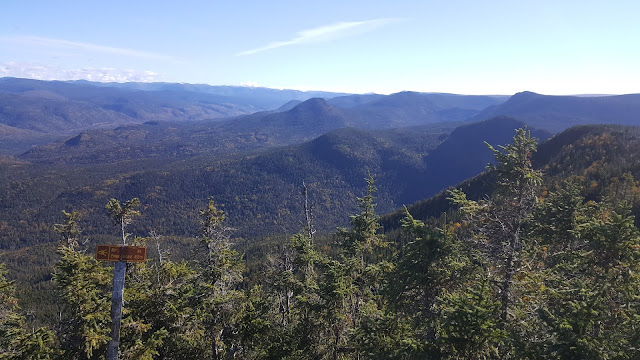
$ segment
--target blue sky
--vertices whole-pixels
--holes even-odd
[[[404,0],[384,1],[253,1],[36,1],[0,0],[0,75],[46,79],[87,79],[97,81],[156,81],[259,86],[308,90],[391,93],[404,90],[472,94],[510,94],[526,90],[547,94],[615,94],[640,92],[640,0],[475,1],[467,0],[431,1]]]

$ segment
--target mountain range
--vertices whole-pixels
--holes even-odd
[[[361,100],[363,96],[353,95],[359,105],[355,105],[350,101],[351,95],[332,99],[312,98],[283,111],[264,111],[217,121],[146,121],[141,124],[122,125],[114,128],[84,131],[72,137],[67,137],[43,146],[34,147],[20,157],[32,161],[83,162],[110,162],[133,158],[166,156],[179,157],[216,153],[225,154],[298,143],[310,140],[329,131],[345,127],[353,127],[365,129],[383,129],[433,124],[445,124],[449,129],[467,119],[467,115],[476,114],[487,106],[502,101],[499,97],[467,96],[444,94],[425,94],[404,92],[387,96],[367,96],[367,101]],[[347,107],[334,107],[331,103],[340,104]]]
[[[275,109],[292,98],[304,100],[318,96],[338,96],[344,94],[339,93],[290,91],[259,88],[198,86],[199,85],[163,84],[147,85],[139,83],[117,84],[105,84],[82,81],[69,82],[6,78],[0,78],[0,140],[10,141],[0,146],[0,151],[7,153],[17,153],[33,146],[91,129],[114,128],[120,125],[142,123],[146,121],[174,121],[178,122],[204,120],[213,120]]]
[[[489,107],[472,118],[477,121],[500,115],[514,117],[538,128],[546,129],[555,133],[576,125],[589,124],[613,124],[636,125],[640,124],[640,94],[632,94],[612,96],[553,96],[537,94],[532,92],[522,92],[514,95],[505,102],[501,104]]]
[[[96,243],[112,244],[121,230],[110,221],[104,206],[111,199],[140,198],[141,214],[127,230],[135,236],[160,235],[164,247],[180,259],[193,253],[187,242],[200,232],[199,213],[211,195],[227,216],[227,225],[234,229],[233,240],[253,271],[262,271],[266,256],[305,226],[303,183],[306,187],[318,246],[331,253],[336,227],[348,226],[350,215],[358,213],[358,198],[366,194],[366,177],[375,176],[377,214],[382,214],[382,229],[392,241],[397,239],[405,205],[414,217],[438,227],[455,223],[460,219],[448,199],[448,188],[462,188],[471,199],[485,199],[493,193],[495,181],[484,168],[493,158],[486,143],[496,146],[510,143],[515,129],[526,126],[542,142],[533,158],[534,166],[544,174],[545,191],[551,192],[569,181],[576,185],[586,201],[620,197],[629,201],[638,227],[640,219],[640,159],[640,129],[615,123],[638,125],[639,95],[588,97],[542,95],[524,91],[513,96],[470,96],[450,94],[403,92],[389,95],[371,94],[358,95],[183,84],[107,84],[83,82],[53,82],[0,78],[0,263],[6,263],[27,301],[21,304],[30,311],[48,306],[47,314],[55,318],[58,308],[52,301],[51,265],[56,261],[55,244],[61,236],[52,229],[64,220],[61,210],[78,212],[84,248],[91,252]]]
[[[314,203],[318,228],[327,231],[346,222],[370,173],[378,180],[379,211],[383,213],[417,202],[482,172],[492,157],[484,142],[499,145],[509,142],[515,128],[529,126],[533,135],[543,140],[576,123],[633,123],[640,104],[639,95],[595,97],[549,96],[525,92],[511,96],[470,96],[449,94],[404,92],[388,95],[371,94],[353,95],[178,84],[99,84],[84,82],[50,82],[5,78],[0,80],[0,132],[7,155],[0,157],[1,247],[16,248],[52,240],[51,224],[58,222],[61,209],[81,211],[90,234],[107,234],[112,230],[102,210],[107,199],[139,197],[146,208],[136,231],[162,230],[179,235],[193,235],[198,226],[193,214],[211,194],[224,205],[239,236],[252,237],[299,230],[301,207],[299,189],[304,180]],[[24,144],[35,139],[44,143],[24,151]],[[212,113],[223,108],[226,112]]]
[[[0,245],[18,247],[38,241],[49,224],[55,223],[61,209],[80,211],[92,233],[109,233],[111,226],[101,210],[108,199],[139,197],[144,205],[143,218],[137,222],[138,231],[170,231],[177,235],[193,235],[198,226],[193,216],[208,197],[213,195],[229,214],[230,224],[238,229],[238,235],[253,237],[284,231],[291,233],[299,231],[302,202],[299,193],[303,181],[307,185],[313,205],[318,229],[326,231],[344,223],[355,209],[356,199],[362,192],[365,178],[371,173],[376,177],[380,212],[388,212],[403,205],[415,202],[480,172],[491,158],[491,153],[484,145],[484,140],[489,139],[499,144],[508,142],[514,129],[525,124],[509,118],[498,118],[464,126],[455,130],[425,125],[418,127],[378,130],[347,128],[334,130],[307,142],[234,156],[201,155],[185,159],[152,158],[97,164],[33,164],[26,161],[0,164],[9,177],[2,180],[0,207],[4,209],[0,222],[7,224]],[[452,168],[451,164],[460,163],[463,157],[469,166]],[[472,156],[464,151],[446,151],[451,148],[472,149]],[[449,173],[445,182],[433,175]],[[539,135],[544,138],[551,134],[543,131]]]

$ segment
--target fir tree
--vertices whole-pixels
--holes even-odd
[[[515,333],[519,332],[511,326],[516,315],[514,307],[520,287],[517,282],[523,260],[523,250],[525,246],[523,235],[524,228],[536,203],[542,174],[531,167],[531,156],[536,150],[537,139],[531,137],[529,132],[524,129],[518,129],[511,144],[497,148],[488,145],[490,150],[494,153],[495,163],[487,167],[496,178],[496,189],[490,198],[478,201],[468,200],[463,192],[456,190],[451,192],[451,200],[460,207],[465,224],[471,230],[462,241],[475,249],[477,255],[473,261],[482,264],[480,268],[485,274],[490,284],[495,284],[492,291],[499,299],[500,306],[499,317],[495,322],[498,329]],[[501,345],[500,356],[507,356],[512,353],[512,344]]]
[[[231,248],[230,234],[232,230],[224,224],[226,217],[225,213],[217,208],[213,198],[209,198],[207,206],[200,211],[201,231],[200,242],[206,252],[199,257],[198,269],[200,276],[195,279],[195,288],[194,295],[198,303],[197,307],[203,328],[210,345],[211,352],[214,359],[220,359],[224,356],[231,357],[239,350],[239,342],[237,324],[237,315],[242,294],[238,289],[239,284],[243,281],[242,272],[244,268],[240,254]]]
[[[64,213],[67,219],[65,223],[56,227],[62,236],[58,250],[60,258],[54,269],[53,278],[62,301],[62,308],[60,322],[57,329],[58,338],[65,358],[72,359],[97,359],[104,353],[109,337],[109,283],[111,279],[107,269],[92,257],[76,249],[80,232],[77,223],[78,216],[76,212]]]
[[[28,360],[32,359],[45,360],[54,358],[55,352],[53,347],[54,341],[53,333],[43,328],[39,328],[29,333],[25,328],[25,321],[24,317],[20,312],[20,308],[18,304],[18,300],[15,296],[15,286],[13,282],[7,280],[6,276],[7,272],[3,264],[0,264],[0,359],[7,360]]]

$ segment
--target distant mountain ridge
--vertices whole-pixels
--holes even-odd
[[[640,125],[640,94],[635,94],[608,96],[557,96],[543,95],[531,92],[522,92],[514,95],[505,102],[488,108],[476,115],[473,119],[477,121],[501,115],[514,117],[538,128],[542,128],[557,132],[575,125],[588,124],[609,124]]]
[[[38,161],[64,161],[83,157],[85,161],[115,161],[143,156],[192,156],[212,151],[222,154],[300,143],[340,127],[352,127],[371,130],[408,127],[442,123],[457,123],[486,120],[498,116],[513,117],[537,128],[557,132],[576,124],[606,123],[639,124],[640,94],[592,97],[578,96],[549,96],[526,92],[519,93],[511,97],[423,93],[407,91],[389,95],[370,94],[350,95],[346,94],[260,88],[161,83],[95,83],[84,81],[62,82],[7,78],[0,78],[0,153],[14,156],[29,150],[23,157]],[[83,141],[66,143],[74,137]]]
[[[284,121],[292,126],[300,127],[314,123],[324,124],[314,131],[299,137],[306,140],[330,130],[345,126],[352,126],[369,129],[399,127],[450,121],[463,121],[490,105],[494,105],[504,101],[505,97],[467,96],[448,94],[433,94],[406,92],[386,96],[374,94],[356,95],[316,91],[278,90],[263,88],[162,83],[99,83],[84,81],[46,81],[12,78],[0,78],[0,124],[4,124],[0,137],[7,140],[0,148],[1,153],[16,154],[29,148],[58,138],[96,129],[113,129],[117,127],[148,122],[170,122],[209,121],[255,114],[241,119],[253,125],[261,125],[255,118],[264,117],[263,124],[276,124],[285,117],[298,116],[302,118]],[[304,102],[314,98],[323,98],[327,103],[312,109]],[[301,105],[296,114],[268,116],[273,112],[287,112]],[[237,121],[233,123],[245,129],[251,126]],[[334,113],[328,118],[322,118],[328,112]],[[310,120],[317,115],[318,119]]]
[[[95,83],[84,81],[65,82],[10,78],[0,78],[0,124],[6,125],[0,136],[0,140],[13,141],[13,146],[0,146],[0,151],[14,153],[25,150],[31,146],[63,136],[93,129],[110,128],[130,124],[137,124],[149,121],[173,121],[177,122],[221,119],[268,110],[272,110],[293,99],[307,99],[320,95],[328,97],[346,95],[341,93],[295,91],[237,87],[214,87],[202,85],[176,84],[144,84],[140,83],[112,84]]]
[[[157,91],[190,92],[217,95],[237,99],[246,99],[251,101],[253,105],[258,108],[269,109],[274,109],[291,100],[304,101],[315,97],[330,98],[351,95],[346,93],[322,91],[305,91],[286,89],[275,89],[263,87],[251,86],[232,86],[228,85],[224,86],[218,85],[179,83],[156,82],[148,83],[135,82],[119,83],[110,82],[106,83],[102,82],[93,82],[82,80],[66,82],[70,83],[89,84],[94,86],[103,87],[112,87],[126,89],[159,92]]]
[[[310,140],[327,132],[344,127],[352,127],[371,130],[437,124],[457,124],[468,117],[457,114],[458,108],[446,108],[446,106],[464,106],[467,101],[473,104],[462,111],[476,114],[485,103],[494,104],[501,100],[488,97],[469,97],[457,95],[435,95],[416,93],[401,93],[388,96],[371,97],[371,101],[347,108],[339,108],[331,105],[331,100],[312,98],[283,111],[266,111],[215,122],[208,121],[194,122],[147,122],[141,125],[126,125],[115,129],[87,131],[83,140],[72,147],[67,142],[70,138],[51,144],[34,148],[23,154],[22,158],[34,161],[79,161],[83,163],[103,161],[110,162],[138,157],[177,156],[188,156],[211,153],[227,154],[270,147],[299,143]],[[349,103],[348,96],[340,98],[339,102]]]

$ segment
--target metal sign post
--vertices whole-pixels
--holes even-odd
[[[118,360],[120,334],[122,315],[123,297],[126,269],[126,262],[144,262],[146,259],[146,248],[142,247],[105,245],[98,245],[96,252],[96,259],[100,261],[116,261],[114,272],[111,311],[112,328],[111,329],[111,339],[108,344],[106,358],[108,360]]]

